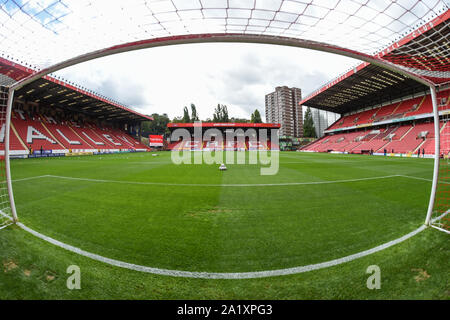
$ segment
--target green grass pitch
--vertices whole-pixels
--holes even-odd
[[[118,154],[70,158],[12,160],[13,187],[20,221],[34,230],[65,243],[102,256],[135,264],[158,268],[198,272],[250,272],[288,268],[324,262],[364,251],[400,237],[420,227],[424,222],[430,192],[433,163],[432,159],[398,158],[357,155],[339,155],[280,152],[280,171],[274,176],[260,176],[260,165],[227,165],[228,171],[218,171],[218,165],[176,165],[171,162],[170,153],[162,153],[156,158],[149,153]],[[426,230],[406,241],[380,252],[337,266],[295,275],[243,280],[216,280],[181,278],[143,273],[112,266],[83,257],[55,246],[33,236],[16,226],[0,230],[0,299],[44,298],[77,298],[212,299],[344,299],[449,298],[448,272],[449,266],[448,236],[435,230]],[[65,284],[67,267],[72,264],[80,265],[82,275],[82,290],[68,290]],[[366,267],[379,264],[382,274],[380,291],[366,288]]]

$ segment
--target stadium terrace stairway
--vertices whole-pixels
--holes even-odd
[[[397,104],[393,104],[379,108],[379,109],[375,115],[371,122],[378,122],[383,121],[390,117],[401,104],[402,103],[395,103]]]
[[[26,146],[24,144],[18,137],[16,134],[14,126],[11,126],[10,131],[10,150],[15,151],[22,151],[27,150]],[[0,154],[4,156],[5,130],[5,124],[2,124],[1,130],[0,133],[0,147],[1,149]]]
[[[129,148],[138,148],[142,145],[139,142],[132,138],[128,135],[121,131],[113,128],[107,128],[113,138],[115,137],[116,139],[114,140],[121,142],[126,146]]]
[[[384,146],[389,142],[384,139],[389,133],[396,129],[397,128],[387,128],[389,129],[384,129],[378,130],[378,133],[369,133],[363,140],[365,141],[350,151],[356,153],[360,153],[369,151],[373,151],[375,152],[380,149]]]
[[[47,123],[46,126],[59,141],[63,144],[66,149],[74,150],[75,149],[90,149],[93,147],[75,133],[70,127],[62,125],[50,123]]]
[[[448,143],[450,135],[450,124],[447,122],[444,123],[442,121],[440,124],[441,130],[440,128],[442,138],[440,144],[441,154],[448,154],[450,151],[450,146]],[[435,150],[435,139],[434,132],[432,132],[432,134],[428,139],[428,136],[425,142],[421,147],[425,150],[425,154],[434,154]]]
[[[405,135],[401,139],[392,141],[386,145],[387,150],[394,153],[410,153],[415,151],[424,140],[424,139],[433,129],[433,123],[422,123],[424,124],[419,124],[409,129]],[[423,138],[419,136],[422,132],[426,132],[426,134]]]
[[[60,150],[65,148],[57,139],[53,137],[48,130],[44,127],[40,121],[26,120],[19,120],[15,121],[13,120],[14,125],[20,137],[29,149],[38,150],[36,149],[53,150]]]

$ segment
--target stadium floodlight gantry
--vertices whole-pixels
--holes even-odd
[[[410,0],[385,1],[355,0],[159,0],[152,1],[136,0],[127,1],[91,0],[51,0],[45,1],[1,0],[0,5],[0,57],[27,65],[33,74],[13,79],[7,76],[0,78],[2,89],[0,98],[2,121],[5,125],[5,176],[2,190],[8,190],[8,194],[2,194],[1,208],[4,215],[12,215],[13,220],[17,221],[11,182],[9,163],[9,142],[11,110],[14,91],[48,74],[82,62],[126,51],[169,45],[208,42],[239,42],[271,44],[313,49],[355,58],[379,67],[393,71],[429,87],[433,103],[435,139],[435,155],[434,174],[426,224],[445,230],[442,222],[433,223],[432,217],[438,183],[439,164],[439,118],[435,91],[450,82],[450,54],[448,35],[450,13],[448,0],[430,0],[426,1]],[[439,208],[441,215],[446,215],[449,203],[443,198]]]

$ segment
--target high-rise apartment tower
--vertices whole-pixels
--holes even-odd
[[[274,92],[270,93],[265,96],[265,108],[266,122],[271,123],[281,123],[280,136],[303,137],[303,118],[302,107],[298,105],[301,100],[301,89],[297,88],[290,88],[286,86],[278,86]]]

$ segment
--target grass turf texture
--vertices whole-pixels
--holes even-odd
[[[155,267],[193,271],[240,272],[286,268],[331,260],[374,247],[414,230],[423,223],[431,182],[396,176],[384,179],[313,185],[231,187],[179,186],[131,184],[69,180],[51,177],[15,182],[14,189],[20,220],[28,226],[53,238],[95,253],[120,260]],[[109,266],[66,252],[13,227],[1,231],[4,270],[11,263],[18,266],[1,275],[5,280],[0,298],[133,298],[429,298],[448,298],[448,251],[443,247],[448,238],[434,230],[428,230],[402,244],[365,258],[336,267],[293,276],[248,280],[218,280],[182,279],[144,274]],[[42,175],[55,175],[121,181],[190,184],[256,184],[346,180],[402,174],[431,180],[433,161],[425,159],[407,159],[346,155],[280,153],[280,172],[274,176],[260,176],[258,165],[228,165],[228,172],[219,172],[217,165],[172,165],[169,152],[157,157],[142,153],[118,155],[54,159],[16,160],[12,162],[13,180]],[[392,288],[375,293],[365,288],[365,267],[382,262],[382,284],[387,281]],[[74,262],[82,267],[84,289],[74,294],[65,288],[65,268]],[[11,279],[21,282],[21,288],[7,294]],[[430,267],[433,271],[432,277],[417,281],[413,278],[424,272],[430,275]],[[104,281],[105,292],[101,294],[95,286]],[[55,280],[47,281],[46,271],[55,274]],[[133,281],[131,293],[122,292]],[[26,293],[26,286],[34,287],[32,291]]]

